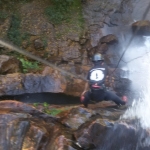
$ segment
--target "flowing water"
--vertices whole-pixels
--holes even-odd
[[[121,49],[126,51],[123,56],[121,61],[123,61],[122,65],[122,69],[126,71],[127,73],[125,78],[129,78],[132,82],[130,89],[131,91],[130,93],[132,98],[129,99],[131,105],[122,116],[121,116],[119,121],[114,124],[114,126],[110,127],[107,128],[107,132],[103,135],[102,141],[100,145],[94,150],[150,150],[150,87],[150,37],[135,37],[130,45],[128,44],[129,40],[128,40],[127,44],[126,44],[122,42],[119,42],[126,46]]]
[[[137,119],[140,121],[141,127],[145,129],[149,129],[150,127],[150,37],[143,37],[143,44],[137,44],[139,43],[135,40],[130,46],[124,56],[124,60],[125,60],[127,64],[126,69],[129,70],[129,77],[128,77],[132,82],[131,89],[136,92],[137,97],[133,99],[132,105],[125,113],[121,118],[122,119]]]

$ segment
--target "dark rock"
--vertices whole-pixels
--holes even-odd
[[[131,80],[130,80],[126,78],[120,78],[120,80],[116,81],[115,84],[114,88],[117,90],[118,89],[126,90],[129,89],[129,88],[131,84]]]
[[[66,75],[65,76],[56,70],[49,67],[46,67],[43,72],[42,74],[34,74],[30,73],[26,74],[19,74],[19,73],[3,75],[0,76],[0,85],[1,83],[0,90],[0,95],[17,95],[27,93],[37,93],[46,92],[59,93],[63,93],[71,95],[78,96],[80,95],[82,90],[84,89],[85,81],[81,79],[77,78],[73,78]],[[62,69],[65,69],[70,72],[74,69],[74,72],[72,73],[77,74],[76,69],[73,65],[73,68],[68,66],[66,67],[62,67]],[[81,75],[84,74],[85,76],[85,72],[90,68],[88,67],[82,67]]]
[[[84,51],[83,55],[82,56],[82,63],[83,65],[87,65],[88,64],[88,60],[87,51]]]
[[[116,36],[112,34],[109,34],[109,35],[102,37],[100,40],[101,43],[112,44],[114,44],[118,42],[118,40]]]
[[[130,91],[130,86],[132,82],[132,81],[127,78],[128,74],[128,72],[123,70],[119,68],[109,68],[109,73],[108,77],[106,81],[106,86],[109,87],[113,88],[119,95],[120,96],[121,96],[127,92],[129,89]]]
[[[54,92],[54,93],[58,92],[62,92],[65,87],[66,86],[61,85],[61,81],[59,79],[55,79],[55,78],[49,75],[45,76],[40,75],[36,74],[29,74],[25,75],[21,74],[9,74],[5,76],[0,76],[0,81],[1,85],[0,90],[0,95],[16,95],[25,93],[29,93],[46,92]]]
[[[5,19],[1,19],[0,17],[0,27],[2,25]]]
[[[150,147],[148,142],[147,141],[150,137],[150,136],[149,132],[141,128],[138,122],[130,121],[123,121],[115,122],[105,119],[96,119],[96,120],[88,124],[86,124],[83,128],[83,126],[74,134],[77,141],[81,146],[82,148],[87,149],[92,149],[96,150],[105,149],[109,150],[116,149],[121,150],[119,149],[134,150],[134,149],[141,150],[148,150]]]
[[[31,147],[35,147],[39,148],[41,147],[44,149],[46,149],[46,145],[49,140],[48,126],[46,124],[42,119],[37,120],[31,117],[33,116],[28,113],[32,110],[33,112],[34,108],[31,109],[31,106],[25,106],[25,104],[13,101],[6,101],[8,102],[3,101],[5,102],[0,102],[2,105],[1,104],[0,119],[1,117],[0,127],[4,130],[0,130],[0,140],[1,146],[0,144],[0,149],[9,149],[14,150],[18,149],[19,150],[26,149],[30,149]],[[53,126],[54,125],[49,125],[49,129],[51,129]],[[21,109],[20,105],[21,106],[24,105]],[[8,137],[7,139],[3,137]],[[29,112],[27,113],[27,109]],[[14,107],[15,105],[16,109]],[[39,122],[39,123],[36,122],[40,121]],[[26,112],[22,112],[25,111],[26,111]]]
[[[67,79],[66,90],[63,92],[69,95],[80,96],[82,91],[84,90],[85,84],[87,82],[81,79],[68,79],[70,78]]]
[[[21,69],[20,70],[21,65],[20,61],[15,58],[11,56],[4,55],[0,55],[0,74],[7,74],[19,72]]]
[[[2,38],[7,36],[7,31],[8,31],[10,27],[11,17],[7,17],[6,19],[2,19],[2,21],[0,18],[0,34],[1,32],[0,37]]]
[[[40,50],[44,49],[44,45],[42,41],[40,39],[36,39],[34,42],[34,47],[36,50]]]
[[[85,44],[87,40],[88,39],[82,38],[81,37],[80,41],[79,41],[81,45]]]
[[[113,124],[113,122],[109,122],[108,120],[96,119],[96,120],[91,122],[87,124],[82,128],[82,127],[74,134],[77,141],[81,146],[82,148],[87,149],[91,149],[96,148],[96,144],[98,144],[98,142],[102,141],[103,137],[104,135],[105,137],[105,133],[107,129],[108,128],[112,126]],[[84,131],[83,129],[84,127]],[[108,124],[108,127],[107,126]],[[100,146],[100,143],[99,144]]]
[[[21,150],[26,149],[30,150],[30,149],[34,150],[38,149],[47,150],[57,150],[59,149],[64,150],[68,149],[73,150],[75,149],[71,146],[71,136],[65,132],[63,126],[56,121],[56,118],[49,115],[43,113],[31,106],[30,105],[15,101],[9,100],[5,101],[1,101],[0,104],[0,149],[2,149],[9,150],[7,149],[16,150]],[[9,138],[4,138],[7,137]]]
[[[72,33],[71,32],[68,36],[68,40],[69,38],[72,42],[73,41],[79,42],[80,38],[78,34]]]
[[[31,93],[34,93],[36,88],[36,92],[45,91],[46,89],[50,89],[50,87],[53,87],[53,92],[57,91],[59,89],[57,88],[58,89],[55,88],[56,84],[55,85],[55,80],[49,76],[43,76],[43,77],[40,75],[28,74],[28,75],[24,77],[23,82],[23,86],[27,94],[30,90]]]
[[[126,25],[130,24],[133,20],[131,15],[133,11],[133,2],[130,0],[122,0],[120,5],[114,13],[110,15],[110,22],[109,26],[119,26]]]
[[[61,121],[62,123],[63,124],[70,128],[75,130],[79,128],[79,126],[80,126],[86,122],[89,121],[91,116],[95,114],[94,113],[92,110],[85,109],[87,108],[78,107],[76,108],[71,109],[66,115],[65,115],[63,120]]]
[[[104,55],[105,61],[106,64],[111,67],[114,68],[117,66],[120,58],[115,51],[115,53],[112,53],[111,51],[111,53]],[[117,50],[115,49],[111,50],[113,51]]]
[[[78,59],[78,61],[82,61],[80,60],[81,54],[78,48],[76,47],[70,47],[69,49],[68,47],[68,51],[67,49],[63,54],[63,60],[67,61],[77,59]],[[76,61],[77,61],[77,60],[76,60]]]
[[[97,49],[96,47],[96,52],[103,54],[105,54],[106,53],[108,49],[108,45],[105,43],[101,44],[98,44]]]
[[[92,48],[88,51],[87,52],[88,56],[91,60],[92,57],[95,53],[97,49],[97,46]]]
[[[140,20],[142,21],[138,21],[132,24],[132,29],[135,34],[143,36],[146,35],[150,35],[150,21],[148,20]]]

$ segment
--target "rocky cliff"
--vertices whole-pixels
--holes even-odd
[[[8,40],[29,52],[52,63],[61,68],[74,74],[85,77],[88,70],[92,65],[90,59],[95,52],[99,52],[103,54],[107,64],[110,68],[109,74],[116,78],[115,82],[107,84],[119,92],[123,92],[128,91],[130,81],[126,78],[122,78],[122,74],[127,74],[121,67],[125,63],[123,62],[118,63],[123,50],[122,43],[127,43],[128,36],[132,34],[131,26],[135,21],[143,19],[142,17],[144,13],[145,9],[148,4],[148,0],[141,1],[137,0],[81,0],[83,1],[76,0],[74,4],[71,0],[69,4],[64,2],[57,2],[54,0],[46,0],[42,1],[34,0],[29,1],[7,2],[0,1],[2,4],[0,14],[0,38]],[[17,58],[17,60],[11,62],[16,65],[12,71],[9,64],[8,56],[3,56],[1,61],[0,68],[1,89],[0,95],[15,94],[30,92],[61,92],[73,95],[80,95],[85,83],[80,79],[70,79],[54,69],[50,68],[49,69],[44,65],[34,61],[27,57],[19,54],[2,46],[0,46],[0,55],[8,55]],[[149,12],[144,19],[149,19]],[[28,84],[28,88],[24,85]]]

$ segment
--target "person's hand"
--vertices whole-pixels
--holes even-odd
[[[84,96],[84,95],[86,91],[83,91],[80,97],[80,101],[83,103],[85,97]]]
[[[125,96],[122,96],[122,100],[126,103],[128,102],[128,100],[127,96],[123,95]]]

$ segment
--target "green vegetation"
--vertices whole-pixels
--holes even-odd
[[[8,0],[0,0],[0,8],[10,9],[15,8],[13,7],[17,5],[15,4],[22,3],[26,3],[32,0],[12,0],[14,1]]]
[[[73,5],[74,4],[74,0],[51,0],[52,4],[51,6],[47,7],[45,11],[50,20],[55,24],[60,24],[60,23],[68,18],[69,14],[68,15],[66,14],[70,12],[70,8],[72,4]]]
[[[46,48],[48,44],[47,39],[48,38],[44,37],[43,36],[42,41],[44,45],[44,48]]]
[[[50,115],[55,116],[63,111],[64,110],[58,109],[53,109],[55,108],[51,109],[45,109],[45,111],[44,112]]]
[[[50,105],[48,103],[44,102],[43,105],[44,107],[48,107]]]
[[[0,11],[0,19],[5,19],[9,16],[8,15],[6,12],[2,11]]]
[[[32,69],[33,70],[39,70],[42,68],[39,67],[39,63],[37,61],[33,62],[29,61],[30,60],[26,60],[23,58],[17,58],[21,61],[23,68],[23,73],[27,73],[28,71]]]
[[[78,9],[80,8],[81,10],[81,1],[79,0],[51,0],[52,4],[53,5],[48,6],[45,11],[46,14],[52,23],[57,24],[59,24],[63,22],[64,21],[69,21],[71,18],[72,10],[73,12],[75,7],[77,12],[78,11],[79,11]]]
[[[13,15],[12,18],[11,24],[9,29],[7,35],[9,39],[10,40],[16,45],[20,46],[21,44],[21,34],[19,29],[20,27],[21,20],[19,16],[17,15]]]
[[[82,5],[81,0],[52,0],[52,4],[46,8],[45,12],[51,23],[53,23],[55,26],[55,35],[56,39],[64,39],[69,36],[72,35],[76,35],[77,37],[81,37],[83,32],[84,32],[84,28],[85,24],[82,12]]]
[[[60,108],[53,108],[49,109],[49,106],[51,106],[47,103],[45,102],[41,104],[39,103],[34,103],[33,105],[36,107],[38,107],[38,105],[43,105],[44,107],[44,108],[43,112],[50,115],[55,116],[64,111],[68,109],[69,108],[61,109],[63,108],[58,109]]]
[[[29,35],[26,33],[21,33],[20,29],[21,19],[19,15],[15,14],[12,16],[12,18],[9,30],[8,29],[7,35],[8,39],[14,43],[15,45],[19,46],[21,45],[23,40],[29,39]]]
[[[38,106],[38,103],[33,103],[34,108],[35,107]]]

